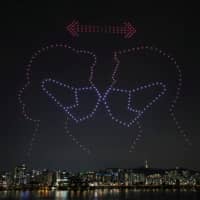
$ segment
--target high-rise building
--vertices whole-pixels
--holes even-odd
[[[22,185],[27,184],[26,170],[26,166],[27,165],[24,164],[20,165],[16,167],[15,166],[14,175],[14,181],[16,185]]]

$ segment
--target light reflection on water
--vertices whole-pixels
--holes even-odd
[[[66,191],[32,191],[34,192],[28,191],[1,191],[0,194],[0,199],[5,200],[60,200],[155,200],[160,199],[181,200],[196,200],[200,199],[200,193],[195,191],[170,191],[148,190],[143,190],[135,189],[131,190],[127,189],[123,190],[115,189],[104,189],[100,190],[88,190]]]

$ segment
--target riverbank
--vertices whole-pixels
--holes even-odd
[[[126,190],[124,189],[142,190],[179,190],[194,191],[192,190],[200,191],[200,185],[192,186],[163,186],[157,185],[159,186],[145,185],[137,185],[133,186],[93,186],[77,187],[79,186],[73,187],[66,186],[64,187],[52,187],[48,186],[36,187],[24,186],[12,187],[4,188],[0,188],[0,191],[40,191],[51,191],[55,190],[60,191],[68,191],[73,190],[71,191],[80,190],[100,190],[113,189]]]

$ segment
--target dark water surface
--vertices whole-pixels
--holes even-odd
[[[109,189],[106,189],[102,190],[80,191],[39,191],[31,192],[27,191],[23,192],[17,191],[1,191],[0,194],[0,199],[9,200],[18,200],[16,199],[25,200],[79,200],[200,200],[200,192],[198,191],[160,191],[136,190],[129,190]]]

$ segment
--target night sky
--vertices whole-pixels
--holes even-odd
[[[175,96],[176,70],[167,60],[155,54],[144,52],[140,54],[129,54],[122,56],[117,78],[116,88],[133,89],[152,82],[159,81],[166,85],[167,91],[143,116],[140,120],[143,132],[142,137],[137,143],[134,151],[129,154],[129,146],[138,133],[138,126],[124,127],[112,121],[102,103],[93,117],[77,125],[72,119],[68,120],[69,130],[81,143],[91,149],[91,156],[86,153],[69,138],[64,127],[67,116],[42,90],[41,83],[45,78],[51,78],[76,87],[88,86],[89,70],[91,63],[91,57],[84,55],[79,56],[68,50],[59,49],[50,51],[41,56],[33,65],[31,85],[22,98],[27,103],[27,110],[33,118],[42,120],[28,162],[29,167],[42,168],[76,170],[96,169],[110,167],[121,167],[128,168],[142,166],[145,160],[149,160],[150,166],[155,167],[169,168],[178,166],[200,170],[200,162],[198,154],[200,150],[199,121],[199,113],[200,109],[198,53],[199,49],[196,43],[195,16],[190,16],[191,19],[184,17],[183,5],[122,5],[115,3],[106,6],[100,5],[72,5],[39,5],[21,2],[1,6],[1,15],[0,51],[1,55],[0,64],[1,75],[0,84],[1,91],[0,106],[1,111],[0,120],[0,168],[4,170],[11,169],[16,165],[27,160],[26,156],[34,129],[34,124],[24,119],[17,97],[19,90],[25,85],[25,67],[33,52],[44,46],[58,42],[63,42],[77,49],[85,49],[97,55],[97,63],[95,67],[93,82],[102,94],[111,85],[114,66],[113,54],[115,50],[121,50],[143,45],[154,46],[164,50],[174,56],[181,67],[183,76],[183,85],[180,97],[175,111],[176,116],[192,143],[191,148],[186,144],[183,137],[177,130],[175,124],[169,114],[170,103]],[[72,38],[65,28],[73,19],[77,19],[83,24],[110,25],[121,25],[125,21],[129,21],[136,26],[137,32],[133,38],[127,39],[116,35],[102,34],[82,33],[79,38]],[[117,116],[125,120],[129,120],[135,116],[127,111],[127,94],[116,93],[109,97],[113,112]],[[77,116],[86,115],[94,106],[97,100],[96,94],[90,90],[80,94],[80,106],[72,112]],[[138,109],[142,109],[152,98],[160,92],[160,87],[155,87],[136,94],[131,105]],[[72,93],[64,88],[48,82],[45,86],[66,106],[74,101]]]

